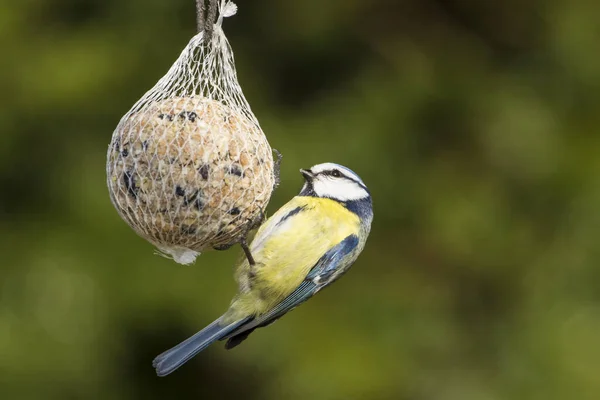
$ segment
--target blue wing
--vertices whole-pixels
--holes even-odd
[[[357,236],[353,234],[346,237],[346,238],[323,255],[309,273],[304,281],[289,295],[274,308],[243,325],[230,334],[224,337],[222,340],[228,339],[226,346],[228,349],[234,347],[240,343],[256,328],[265,326],[273,322],[311,297],[318,291],[333,281],[331,278],[339,271],[342,265],[342,261],[354,251],[358,245],[359,241]]]
[[[339,269],[343,260],[355,250],[358,245],[359,241],[356,235],[353,234],[348,236],[342,241],[327,252],[321,258],[308,274],[305,280],[313,280],[319,282],[323,282],[322,286],[330,283],[329,280]]]

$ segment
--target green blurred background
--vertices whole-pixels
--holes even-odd
[[[297,169],[326,161],[342,163],[358,172],[373,192],[375,217],[371,238],[354,268],[342,280],[272,326],[255,332],[243,345],[229,352],[215,344],[168,378],[157,379],[151,366],[152,358],[213,320],[225,309],[236,288],[231,274],[239,250],[204,253],[193,267],[185,267],[153,254],[153,248],[123,223],[111,205],[105,183],[105,154],[114,127],[131,105],[165,73],[195,31],[194,0],[0,0],[0,249],[0,399],[378,399],[393,400],[600,399],[600,178],[600,6],[592,1],[364,0],[238,1],[239,12],[223,24],[234,51],[241,85],[273,147],[283,152],[282,183],[268,206],[271,213],[299,191],[302,180]]]

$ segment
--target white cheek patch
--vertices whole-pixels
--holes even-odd
[[[341,201],[349,201],[362,199],[368,197],[368,192],[355,182],[345,179],[332,179],[325,177],[319,177],[313,181],[313,188],[318,197],[329,197]]]

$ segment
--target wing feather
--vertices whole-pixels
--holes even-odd
[[[254,330],[258,327],[267,325],[282,316],[307,300],[320,290],[335,280],[336,273],[341,272],[349,267],[353,260],[347,260],[347,258],[352,256],[359,243],[357,236],[353,234],[346,237],[346,238],[323,255],[298,287],[283,300],[270,310],[256,317],[250,321],[223,338],[222,340],[229,339],[235,336],[242,335],[245,332]]]

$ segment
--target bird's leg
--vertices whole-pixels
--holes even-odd
[[[239,242],[251,266],[255,266],[255,261],[248,246],[247,237],[250,231],[251,230],[260,226],[265,219],[265,214],[263,209],[259,209],[259,215],[253,220],[249,220],[248,225],[246,230],[242,236]],[[280,182],[280,170],[281,162],[283,157],[281,153],[276,149],[272,149],[276,156],[276,159],[274,163],[274,182],[273,189],[279,186]]]
[[[254,266],[256,263],[254,259],[248,246],[246,237],[245,236],[240,240],[240,244],[247,258],[250,265],[250,266]]]
[[[259,208],[259,214],[254,220],[248,219],[247,227],[241,238],[239,242],[251,266],[255,266],[255,261],[250,250],[248,245],[247,240],[248,235],[251,230],[260,226],[265,218],[265,214],[263,210]]]

